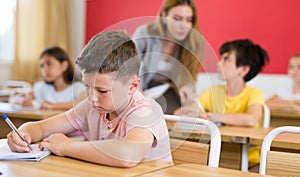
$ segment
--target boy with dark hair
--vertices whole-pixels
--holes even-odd
[[[197,104],[193,103],[175,111],[174,114],[179,115],[185,114],[192,115],[196,115],[200,118],[208,119],[219,124],[222,124],[234,126],[243,126],[256,127],[260,126],[260,121],[263,116],[264,96],[262,91],[256,88],[248,86],[246,83],[257,75],[262,69],[268,61],[269,59],[266,51],[258,45],[247,39],[243,40],[236,40],[227,42],[222,45],[220,49],[221,58],[218,64],[217,70],[219,79],[225,81],[226,85],[218,85],[210,87],[198,96],[198,100],[199,102],[207,113],[204,113],[199,110]],[[259,162],[259,152],[256,148],[253,152],[249,152],[249,161],[255,163]]]

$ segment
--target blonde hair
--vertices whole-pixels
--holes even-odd
[[[198,23],[197,12],[195,4],[192,0],[165,0],[160,10],[159,15],[159,16],[154,23],[149,24],[147,29],[150,35],[157,35],[161,37],[166,38],[166,26],[163,21],[161,17],[163,16],[163,13],[168,13],[170,9],[179,5],[187,5],[191,8],[193,12],[192,23],[192,29],[187,37],[181,44],[181,50],[179,58],[179,60],[188,70],[192,76],[195,81],[199,70],[203,55],[203,37],[201,33],[199,31]]]

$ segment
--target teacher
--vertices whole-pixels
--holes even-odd
[[[203,37],[200,33],[198,27],[197,11],[195,4],[192,0],[165,0],[160,10],[159,15],[155,21],[138,27],[133,35],[133,40],[136,44],[141,62],[140,74],[141,80],[141,88],[144,90],[167,83],[170,85],[169,89],[156,100],[162,107],[165,114],[172,114],[178,108],[195,100],[195,84],[203,53]]]

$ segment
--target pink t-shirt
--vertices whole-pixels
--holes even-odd
[[[130,130],[135,127],[141,127],[146,128],[152,133],[155,138],[151,148],[144,158],[154,160],[161,160],[172,161],[170,146],[169,136],[167,128],[166,123],[163,117],[163,113],[161,108],[154,100],[149,98],[145,98],[138,90],[133,96],[128,105],[114,120],[110,121],[106,118],[106,114],[101,114],[91,106],[90,102],[87,99],[65,113],[67,118],[73,127],[79,131],[83,134],[86,140],[93,141],[97,140],[118,139],[124,139],[127,135]]]

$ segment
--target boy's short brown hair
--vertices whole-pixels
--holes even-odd
[[[83,50],[80,55],[75,62],[80,69],[85,73],[95,73],[93,72],[105,73],[116,72],[116,79],[126,82],[133,76],[138,74],[140,63],[138,56],[137,50],[135,44],[131,39],[125,32],[121,31],[114,31],[110,32],[103,32],[96,35],[90,40]]]

